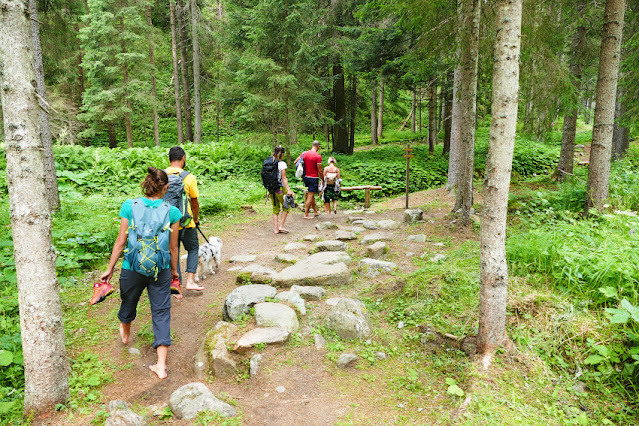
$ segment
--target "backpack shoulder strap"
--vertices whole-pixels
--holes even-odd
[[[188,171],[183,170],[183,171],[179,173],[179,177],[180,177],[183,182],[185,178],[190,172]]]

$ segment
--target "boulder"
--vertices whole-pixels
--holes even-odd
[[[306,250],[307,246],[303,243],[299,242],[293,242],[295,243],[290,243],[285,246],[283,250],[283,251],[288,253],[289,252],[295,251]]]
[[[415,223],[420,221],[423,220],[423,211],[420,209],[406,209],[404,212],[403,217],[403,221],[407,223]]]
[[[408,236],[406,240],[409,241],[421,242],[425,242],[426,240],[426,235],[424,234],[415,234],[417,235],[412,235]]]
[[[350,223],[352,223],[356,221],[362,221],[367,220],[363,217],[359,216],[350,216],[347,218],[347,222]]]
[[[336,363],[337,367],[343,369],[345,369],[354,366],[357,362],[359,358],[356,354],[341,354]]]
[[[316,224],[315,226],[317,230],[322,231],[327,230],[336,229],[339,227],[335,223],[328,221],[324,222],[321,222]]]
[[[314,337],[314,344],[316,349],[319,350],[326,348],[327,343],[324,337],[320,334],[315,334]]]
[[[343,299],[345,298],[341,297],[334,297],[326,300],[325,303],[330,306],[335,306]]]
[[[249,263],[253,262],[257,259],[257,255],[238,255],[231,257],[229,260],[230,263]]]
[[[362,227],[356,226],[352,226],[348,227],[343,227],[342,229],[346,231],[349,231],[355,234],[358,234],[362,232],[366,231],[366,229]]]
[[[366,309],[364,305],[361,301],[347,298],[342,298],[330,311],[327,316],[326,323],[327,327],[335,332],[339,336],[344,339],[363,339],[371,336],[371,328],[366,315]]]
[[[323,241],[315,243],[315,249],[318,251],[337,251],[342,252],[346,250],[348,246],[343,241],[331,240]]]
[[[236,279],[238,283],[249,281],[256,284],[264,284],[272,282],[274,277],[278,272],[274,270],[257,264],[250,264],[245,267],[238,272]]]
[[[389,248],[386,242],[379,241],[374,243],[367,247],[367,254],[369,258],[376,259],[381,257],[389,251]]]
[[[304,242],[305,241],[308,241],[313,242],[318,241],[320,238],[320,236],[315,234],[309,234],[303,237]]]
[[[244,353],[253,346],[259,344],[266,344],[283,343],[290,337],[291,331],[280,327],[268,327],[266,328],[257,328],[250,331],[243,335],[236,343],[233,350],[239,353]]]
[[[364,223],[365,219],[357,219],[359,220],[355,220],[350,223],[353,225],[362,225]]]
[[[324,288],[315,286],[303,286],[293,285],[290,289],[290,291],[299,294],[300,297],[305,300],[319,301],[325,296],[326,292]]]
[[[293,309],[286,305],[279,303],[263,302],[265,303],[259,303],[254,306],[255,310],[255,319],[258,327],[278,327],[286,329],[292,332],[296,332],[299,328],[299,323],[297,315]]]
[[[238,330],[236,325],[223,321],[219,321],[211,331],[207,334],[206,343],[210,356],[210,367],[216,377],[232,377],[236,375],[237,371],[237,367],[236,362],[228,350],[226,345],[229,341]]]
[[[169,405],[173,413],[177,419],[191,419],[197,416],[197,414],[203,411],[210,411],[218,413],[223,417],[232,417],[236,415],[236,410],[230,405],[216,398],[206,386],[202,383],[197,382],[184,385],[172,393],[169,400]]]
[[[223,309],[223,318],[228,321],[234,321],[243,315],[249,313],[250,307],[256,303],[263,302],[268,298],[274,297],[277,293],[277,289],[271,286],[262,284],[243,285],[235,289],[227,296]]]
[[[289,303],[297,308],[301,315],[306,315],[306,309],[304,300],[298,292],[292,291],[292,288],[291,291],[286,291],[279,293],[275,296],[275,300],[283,301]]]
[[[365,245],[371,244],[380,241],[390,241],[392,240],[392,236],[391,234],[379,233],[375,233],[364,236],[361,242],[364,246]]]
[[[350,231],[343,230],[339,230],[335,233],[334,238],[334,240],[344,241],[353,240],[357,239],[357,238],[356,234]]]
[[[388,219],[384,220],[377,221],[377,225],[379,229],[383,229],[392,230],[396,229],[400,226],[399,225],[396,221]]]
[[[130,410],[128,404],[118,406],[117,408],[111,409],[111,403],[116,402],[125,402],[121,400],[113,401],[109,404],[110,411],[110,415],[107,419],[104,424],[106,426],[146,426],[147,422],[144,417]]]
[[[291,254],[283,253],[281,254],[277,254],[274,259],[276,262],[294,264],[300,259],[296,256]]]
[[[281,287],[289,287],[295,285],[343,286],[351,282],[351,273],[345,263],[325,264],[301,261],[293,265],[286,268],[276,275],[274,280],[275,284]]]
[[[379,227],[376,221],[370,220],[364,220],[361,224],[365,229],[374,230],[379,229]]]
[[[470,219],[473,223],[474,224],[478,226],[481,224],[481,217],[476,214],[474,214],[470,216]]]
[[[347,253],[343,251],[326,251],[313,254],[299,261],[304,264],[315,265],[326,265],[338,263],[348,263],[351,261],[351,257]]]
[[[360,261],[359,265],[359,269],[362,275],[369,277],[374,277],[384,273],[390,272],[398,268],[395,263],[375,259],[365,258]]]

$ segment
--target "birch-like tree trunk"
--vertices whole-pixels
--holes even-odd
[[[159,120],[157,104],[156,72],[155,63],[154,50],[153,27],[151,9],[150,3],[147,7],[146,12],[147,25],[149,26],[149,58],[151,66],[151,87],[153,103],[153,116],[154,138],[155,146],[160,146],[159,129]]]
[[[353,154],[354,150],[355,138],[356,114],[357,110],[357,83],[358,79],[356,75],[352,73],[351,77],[350,110],[350,115],[349,138],[349,154]]]
[[[36,80],[33,64],[32,39],[28,2],[16,0],[0,0],[0,89],[4,126],[4,147],[6,154],[6,171],[9,194],[11,224],[14,246],[14,255],[17,277],[25,381],[24,411],[36,413],[53,409],[56,404],[64,403],[69,396],[67,376],[67,364],[61,306],[55,266],[56,256],[52,243],[50,211],[46,196],[46,182],[43,149],[40,128],[40,110],[34,85]]]
[[[484,368],[488,368],[492,355],[496,349],[507,342],[506,327],[506,312],[508,277],[505,246],[507,208],[517,121],[519,85],[519,67],[522,9],[522,0],[498,0],[497,5],[496,27],[497,31],[494,52],[492,115],[483,197],[480,250],[480,275],[479,330],[477,342],[478,353],[483,356],[482,361]]]
[[[446,84],[444,92],[445,92],[443,99],[444,99],[445,107],[443,110],[444,140],[443,153],[444,155],[450,152],[451,136],[452,108],[453,102],[452,89],[451,84],[453,81],[453,72],[447,73]]]
[[[429,87],[429,118],[428,133],[429,149],[429,153],[434,153],[434,149],[437,142],[437,120],[436,116],[437,106],[437,89],[436,80],[433,80]]]
[[[481,11],[481,0],[463,0],[462,10],[463,34],[461,47],[460,92],[460,108],[461,120],[460,125],[459,152],[460,168],[457,180],[456,203],[454,211],[461,209],[461,224],[465,227],[470,221],[470,212],[473,202],[473,186],[476,110],[478,53],[479,49],[479,27]]]
[[[596,101],[593,126],[593,135],[590,154],[589,172],[585,204],[585,215],[588,215],[590,208],[600,209],[608,197],[610,168],[610,163],[616,96],[625,8],[625,0],[607,0],[604,15],[604,22],[600,52],[599,70],[596,91]]]
[[[132,128],[130,114],[131,109],[130,107],[128,82],[129,78],[128,73],[128,66],[125,59],[123,63],[123,84],[124,88],[123,92],[125,107],[125,125],[127,140],[127,145],[129,148],[133,148],[133,143]],[[124,21],[122,16],[120,16],[120,28],[123,34],[124,32]],[[127,48],[125,42],[122,42],[122,52],[126,58]],[[123,3],[124,2],[120,1],[120,7],[123,8]]]
[[[453,78],[453,85],[451,111],[451,132],[449,148],[449,160],[448,175],[446,189],[451,192],[455,193],[457,189],[457,183],[460,167],[460,149],[459,151],[460,141],[461,111],[459,95],[460,97],[460,88],[461,65],[457,65],[454,71]]]
[[[49,119],[48,113],[49,109],[46,103],[46,88],[44,75],[38,16],[36,0],[29,0],[29,4],[33,51],[35,72],[37,87],[37,92],[40,96],[39,103],[40,105],[41,137],[44,149],[45,173],[47,192],[47,201],[52,211],[57,211],[60,207],[60,202],[55,165],[55,160],[52,148],[52,138],[50,130]]]
[[[193,141],[198,144],[202,142],[202,125],[201,106],[200,61],[199,28],[199,16],[200,12],[197,6],[197,0],[189,0],[191,13],[191,33],[193,53],[193,76],[194,90],[193,94],[194,102],[194,137]]]
[[[416,102],[417,104],[416,97],[416,92],[414,88],[412,91],[411,116],[411,132],[414,133],[416,132]]]
[[[184,111],[184,122],[185,138],[190,141],[194,141],[191,110],[191,103],[188,61],[187,48],[186,15],[186,11],[182,0],[178,0],[177,16],[176,14],[178,29],[179,41],[178,45],[179,49],[181,78],[182,82],[182,95]]]
[[[183,144],[184,139],[181,104],[178,71],[178,61],[177,38],[176,28],[175,9],[175,0],[169,0],[170,8],[170,16],[171,34],[172,48],[173,70],[173,77],[174,93],[176,108],[177,132],[178,144]]]
[[[587,29],[582,20],[576,30],[572,41],[570,70],[571,76],[571,81],[575,89],[577,100],[573,108],[565,114],[562,136],[561,152],[557,167],[556,174],[558,180],[562,181],[568,176],[573,175],[574,157],[574,150],[578,109],[578,102],[580,95],[582,83],[583,55],[586,43],[586,37]],[[586,0],[579,0],[576,4],[578,19],[582,19],[586,9]]]
[[[377,113],[377,140],[381,139],[383,136],[383,127],[384,105],[384,78],[380,76],[379,97],[379,101]]]
[[[372,144],[378,144],[377,121],[377,110],[376,112],[377,104],[377,89],[376,82],[373,80],[371,83],[372,88],[371,91],[372,94],[371,99],[371,138]]]

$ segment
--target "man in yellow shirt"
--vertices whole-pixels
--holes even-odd
[[[183,178],[184,188],[187,195],[190,199],[190,204],[187,208],[193,219],[184,227],[180,226],[179,235],[179,241],[181,242],[188,254],[187,259],[187,278],[185,288],[188,290],[194,290],[199,291],[205,289],[195,283],[195,274],[197,270],[199,245],[196,226],[199,222],[199,204],[198,200],[199,192],[197,186],[197,179],[193,174],[189,173]],[[170,166],[165,169],[168,176],[174,174],[178,175],[183,172],[186,164],[186,154],[182,147],[176,146],[170,149],[169,156]],[[180,282],[183,282],[179,263],[179,249],[180,245],[178,243],[178,273],[180,278]]]

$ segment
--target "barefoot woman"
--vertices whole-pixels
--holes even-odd
[[[102,282],[108,282],[112,277],[116,263],[126,246],[127,248],[120,276],[121,305],[118,314],[120,322],[120,336],[123,344],[129,344],[132,322],[136,317],[137,304],[142,293],[146,287],[150,303],[154,336],[153,346],[157,352],[157,363],[148,367],[162,380],[167,376],[166,367],[168,348],[171,344],[170,328],[171,312],[171,280],[177,278],[177,253],[179,222],[181,215],[178,209],[163,202],[162,198],[168,187],[168,177],[164,171],[153,167],[148,167],[148,174],[142,184],[142,192],[146,196],[135,200],[126,200],[121,207],[120,214],[121,219],[119,233],[114,245],[108,267],[100,277]],[[169,232],[169,238],[158,238],[159,248],[165,253],[170,252],[170,261],[165,257],[158,263],[155,275],[147,276],[135,271],[131,263],[134,262],[132,242],[128,240],[129,225],[134,215],[135,208],[135,217],[142,217],[154,223],[133,223],[136,229],[141,229],[145,226],[157,227],[156,223],[170,223],[170,230],[165,228],[160,232]],[[154,217],[159,219],[148,219]]]

